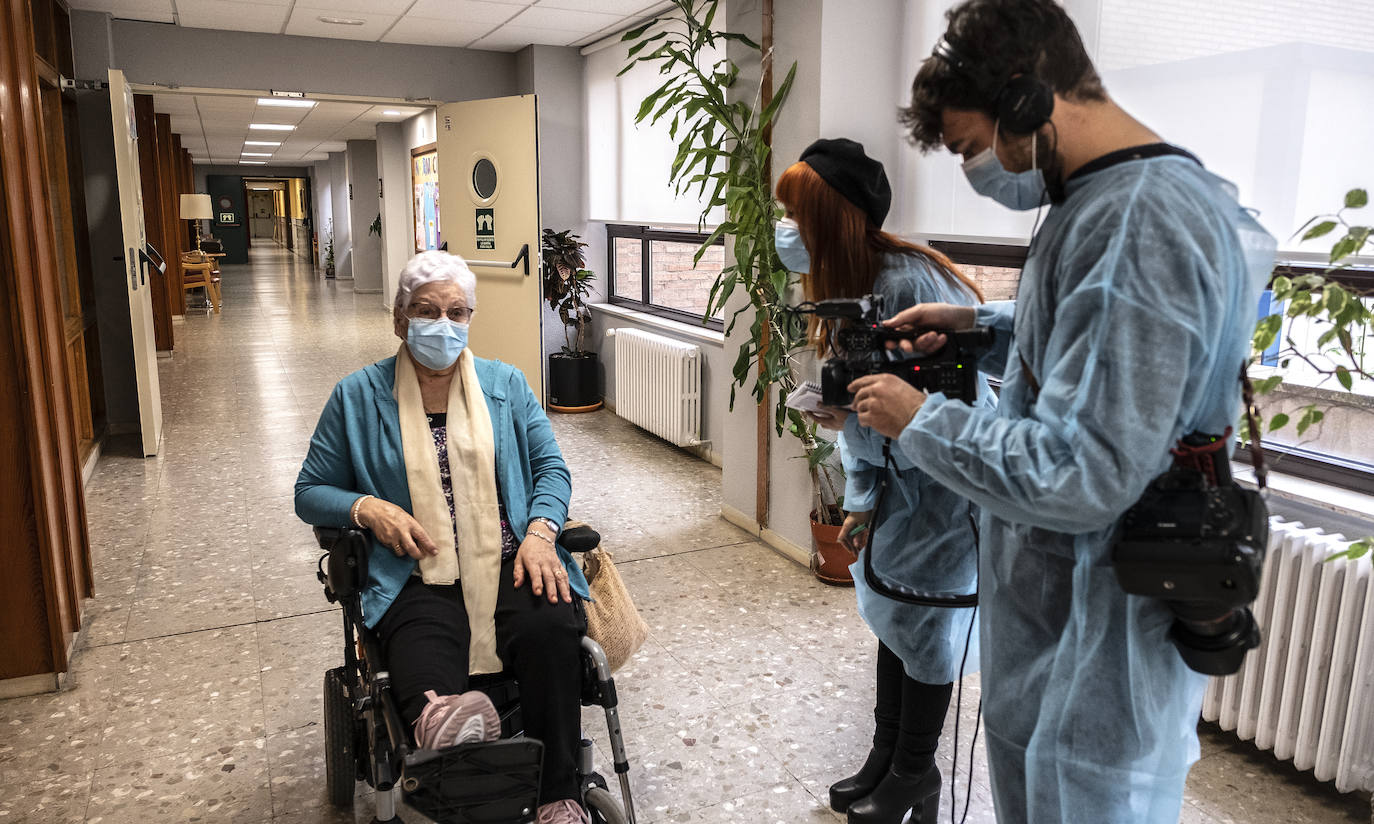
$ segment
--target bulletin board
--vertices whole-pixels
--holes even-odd
[[[412,149],[412,186],[414,202],[414,232],[416,252],[438,249],[442,243],[440,232],[437,144],[432,143]]]

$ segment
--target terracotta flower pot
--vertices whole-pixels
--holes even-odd
[[[814,549],[812,561],[812,570],[818,580],[831,585],[840,586],[853,586],[853,580],[848,568],[858,557],[840,542],[841,526],[833,526],[819,523],[817,511],[812,510],[811,515],[811,529],[813,537]]]

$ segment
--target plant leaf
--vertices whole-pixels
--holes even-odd
[[[1337,379],[1347,391],[1351,391],[1353,383],[1351,374],[1345,366],[1338,365],[1336,368]]]
[[[1337,224],[1335,221],[1328,220],[1317,224],[1303,234],[1301,240],[1305,241],[1317,238],[1326,235],[1336,228]]]
[[[1356,188],[1348,191],[1344,197],[1345,208],[1355,209],[1365,207],[1368,202],[1368,195],[1366,190],[1361,188]]]
[[[1277,413],[1270,421],[1268,428],[1268,432],[1273,432],[1285,426],[1289,421],[1289,416],[1284,413]]]

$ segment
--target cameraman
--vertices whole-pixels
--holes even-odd
[[[1224,433],[1239,411],[1238,371],[1247,354],[1258,290],[1272,267],[1274,243],[1236,202],[1234,188],[1130,116],[1108,97],[1071,20],[1054,0],[969,0],[948,11],[948,32],[917,73],[903,121],[923,151],[942,145],[965,159],[964,170],[975,190],[1015,210],[1052,203],[1022,271],[1017,301],[970,307],[924,305],[905,310],[887,323],[897,327],[992,327],[997,346],[979,365],[1005,380],[997,412],[924,395],[892,376],[868,376],[852,383],[859,422],[893,438],[917,466],[982,508],[981,622],[987,742],[995,806],[1001,822],[1177,822],[1187,771],[1199,755],[1195,729],[1206,679],[1188,669],[1166,636],[1172,617],[1164,601],[1125,595],[1113,575],[1111,553],[1116,521],[1171,462],[1169,449],[1184,432]],[[942,344],[942,336],[927,332],[916,344],[928,352]]]
[[[859,772],[830,787],[831,808],[848,815],[849,824],[897,824],[912,809],[912,822],[935,822],[941,781],[934,759],[956,677],[978,669],[973,610],[912,605],[888,599],[868,588],[861,561],[851,566],[860,613],[878,638],[874,744]],[[981,292],[939,252],[903,241],[880,230],[891,203],[891,190],[882,164],[866,155],[859,143],[844,139],[821,139],[812,144],[778,179],[777,196],[787,215],[777,226],[777,248],[782,264],[801,275],[807,300],[816,301],[880,294],[886,307],[907,307],[922,301],[981,302]],[[888,471],[883,453],[884,438],[860,424],[845,410],[825,409],[813,415],[824,426],[843,430],[838,442],[847,476],[842,540],[857,553],[867,545],[884,577],[930,593],[966,594],[976,591],[976,538],[971,505],[895,453],[895,471]],[[830,353],[829,322],[813,319],[812,333],[822,357]],[[888,477],[878,523],[871,523],[880,479]],[[986,382],[980,378],[980,404],[992,406]]]

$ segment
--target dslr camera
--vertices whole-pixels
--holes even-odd
[[[854,401],[847,385],[862,375],[894,374],[925,393],[943,392],[947,397],[971,404],[977,399],[977,359],[993,344],[993,332],[985,327],[956,331],[922,329],[898,332],[882,325],[883,296],[870,294],[858,299],[834,299],[800,304],[791,310],[800,314],[814,314],[818,319],[831,321],[830,350],[835,354],[823,364],[821,386],[823,402],[828,406],[847,407]],[[886,348],[889,342],[913,339],[928,331],[940,331],[947,336],[947,344],[934,353],[913,355]]]
[[[1246,653],[1260,644],[1260,633],[1249,606],[1258,596],[1269,533],[1267,508],[1258,492],[1234,484],[1229,473],[1229,430],[1223,437],[1194,433],[1183,438],[1175,454],[1210,443],[1221,446],[1200,457],[1203,467],[1178,465],[1153,480],[1137,503],[1123,516],[1112,558],[1117,579],[1126,592],[1164,600],[1175,616],[1169,637],[1190,669],[1209,675],[1227,675],[1238,671]]]

